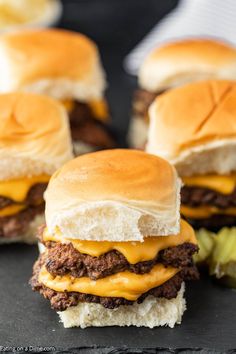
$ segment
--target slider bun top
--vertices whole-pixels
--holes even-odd
[[[169,43],[157,48],[150,53],[144,61],[140,69],[139,76],[139,83],[142,88],[152,92],[155,92],[178,86],[195,81],[211,79],[236,79],[236,50],[228,44],[214,40],[204,39],[193,39],[189,40],[185,40]]]
[[[212,173],[226,174],[236,170],[236,83],[228,81],[206,81],[187,85],[169,91],[157,97],[149,109],[150,123],[148,141],[146,149],[148,152],[156,154],[165,158],[174,164],[181,176],[188,175]]]
[[[17,93],[0,94],[0,180],[12,179],[46,173],[51,174],[64,163],[72,158],[72,149],[67,116],[66,112],[62,105],[50,98],[43,96],[33,94]]]
[[[46,221],[49,232],[53,234],[58,228],[64,237],[100,241],[142,241],[145,236],[154,236],[174,234],[179,233],[179,205],[180,183],[175,170],[168,162],[158,157],[135,150],[116,149],[92,153],[81,156],[67,163],[52,176],[45,194],[46,206]]]
[[[56,29],[36,29],[32,30],[26,30],[1,36],[0,41],[0,61],[1,65],[0,86],[0,92],[23,91],[45,94],[60,99],[72,98],[84,101],[102,98],[105,87],[105,79],[103,70],[100,61],[98,50],[94,42],[85,36],[81,34],[69,31]]]

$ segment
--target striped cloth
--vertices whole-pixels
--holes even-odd
[[[181,0],[178,7],[161,20],[153,29],[132,51],[124,60],[124,66],[126,71],[131,74],[136,75],[141,64],[147,54],[154,48],[166,42],[182,38],[199,37],[212,37],[227,41],[236,46],[236,0]]]

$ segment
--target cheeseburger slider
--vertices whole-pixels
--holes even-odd
[[[58,311],[61,320],[65,327],[112,326],[110,325],[127,326],[133,325],[150,327],[167,325],[171,327],[180,322],[185,309],[184,290],[184,281],[197,278],[198,274],[191,257],[198,249],[193,230],[186,221],[180,220],[179,205],[180,182],[174,168],[167,162],[158,157],[134,150],[107,150],[81,156],[67,163],[52,176],[45,194],[46,206],[46,225],[40,229],[39,238],[45,249],[36,263],[31,283],[33,290],[39,291],[44,297],[50,300],[52,308]]]
[[[130,145],[134,147],[143,149],[146,142],[149,122],[148,113],[148,109],[156,96],[171,88],[195,81],[211,79],[236,79],[236,50],[228,45],[224,43],[213,40],[201,39],[192,39],[169,43],[152,51],[147,57],[141,66],[138,77],[139,87],[134,93],[133,106],[133,116],[131,121],[129,137]]]
[[[181,211],[184,217],[196,228],[205,227],[209,229],[219,229],[223,226],[231,226],[236,225],[236,84],[229,81],[205,81],[187,85],[169,91],[156,99],[150,108],[150,126],[147,147],[147,151],[164,157],[175,166],[184,184],[181,193],[182,202]]]
[[[75,153],[78,154],[104,148],[110,148],[114,146],[114,141],[108,127],[109,115],[107,106],[104,96],[104,92],[106,85],[105,77],[96,44],[84,35],[77,33],[63,30],[53,29],[46,30],[30,30],[4,35],[0,39],[0,55],[2,71],[0,77],[0,92],[20,91],[36,93],[48,95],[60,100],[64,105],[68,111]]]
[[[35,234],[37,226],[43,222],[44,218],[44,206],[43,195],[51,174],[68,160],[72,158],[72,148],[66,112],[58,102],[46,97],[33,94],[13,93],[0,95],[0,243],[19,241],[31,242],[35,241]]]

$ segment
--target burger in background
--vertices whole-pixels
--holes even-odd
[[[68,124],[68,118],[64,109],[58,102],[47,97],[33,94],[15,93],[0,95],[0,244],[14,242],[23,242],[32,243],[36,241],[35,237],[38,226],[44,222],[44,202],[43,195],[51,175],[57,169],[64,163],[72,158],[72,147]]]
[[[133,109],[128,138],[130,146],[139,149],[144,149],[147,137],[148,128],[149,124],[148,109],[155,97],[172,88],[200,80],[215,79],[228,79],[232,80],[236,79],[236,50],[232,47],[224,43],[213,40],[205,39],[193,39],[174,42],[157,48],[150,53],[144,61],[139,71],[138,80],[139,84],[139,88],[135,91],[133,99]]]
[[[96,44],[85,36],[81,34],[69,31],[55,29],[41,30],[30,30],[4,35],[0,38],[0,55],[2,66],[2,74],[0,78],[0,92],[9,92],[13,91],[22,92],[30,92],[48,95],[57,99],[63,104],[68,112],[74,149],[76,155],[92,151],[108,148],[113,148],[116,144],[109,127],[109,111],[104,94],[106,86],[105,74],[101,65],[99,53]]]
[[[235,269],[236,234],[234,226],[236,225],[236,94],[236,84],[231,81],[211,80],[187,85],[171,90],[156,98],[149,109],[150,123],[146,150],[150,153],[156,154],[165,158],[175,166],[184,184],[181,191],[181,214],[195,229],[200,230],[198,234],[200,245],[200,260],[206,259],[212,252],[214,245],[211,235],[206,230],[217,232],[226,226],[228,231],[220,232],[220,238],[224,238],[220,245],[220,252],[214,253],[214,265],[210,270],[220,277],[228,276],[226,269],[230,269],[230,277]],[[233,276],[236,278],[236,271]]]

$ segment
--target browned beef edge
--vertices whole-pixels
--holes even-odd
[[[211,217],[199,219],[188,218],[183,216],[189,224],[190,224],[197,230],[201,228],[205,228],[208,230],[215,232],[219,231],[222,227],[231,227],[236,226],[236,216],[224,215],[218,214],[216,215],[212,215]]]
[[[47,254],[45,257],[45,265],[48,272],[55,276],[57,275],[62,276],[68,274],[78,278],[80,277],[87,276],[94,280],[126,270],[139,274],[143,274],[149,272],[157,263],[161,263],[167,266],[172,266],[178,268],[188,267],[192,265],[192,255],[198,251],[198,246],[191,243],[184,243],[175,247],[171,247],[161,250],[153,260],[141,262],[134,264],[130,264],[122,253],[115,250],[110,251],[98,257],[93,257],[87,254],[81,253],[73,247],[72,243],[47,242],[43,242],[43,231],[45,227],[44,225],[38,229],[38,238],[47,248]]]
[[[41,205],[34,206],[30,206],[18,213],[9,216],[1,217],[0,218],[0,238],[15,238],[21,236],[26,232],[30,223],[32,222],[36,215],[42,214],[44,211],[44,203],[39,204]]]
[[[73,108],[69,115],[70,120],[71,132],[73,140],[80,141],[93,146],[97,148],[112,148],[116,146],[113,135],[110,130],[108,125],[98,120],[94,115],[88,104],[76,101]]]
[[[216,191],[207,188],[201,187],[196,187],[184,186],[181,190],[181,203],[190,207],[210,206],[214,206],[218,208],[223,209],[227,208],[234,207],[236,206],[236,189],[230,194],[228,195],[222,194]]]
[[[69,274],[77,278],[86,276],[94,280],[126,270],[139,274],[148,273],[157,263],[161,263],[167,266],[172,266],[178,268],[192,265],[192,255],[196,252],[198,248],[196,245],[189,243],[185,243],[176,247],[167,248],[159,252],[157,257],[150,261],[141,262],[134,264],[130,264],[124,256],[123,254],[115,250],[110,251],[98,257],[93,257],[87,254],[83,254],[76,250],[71,243],[67,244],[55,243],[51,243],[51,247],[48,248],[48,253],[45,262],[46,269],[54,276],[59,275],[61,276]]]
[[[68,307],[75,306],[81,302],[95,303],[99,303],[106,308],[111,309],[117,308],[121,305],[131,305],[135,302],[124,299],[120,297],[101,297],[93,295],[80,293],[76,292],[57,292],[48,288],[42,284],[38,283],[38,275],[41,268],[44,263],[43,257],[41,256],[34,266],[33,276],[30,281],[33,290],[41,293],[45,298],[50,300],[52,308],[58,311],[65,311]],[[179,290],[183,281],[188,280],[193,280],[198,279],[198,272],[196,266],[190,266],[183,269],[168,281],[158,287],[154,288],[143,294],[138,298],[137,302],[142,303],[147,296],[151,295],[158,298],[160,297],[168,299],[171,299],[176,297]]]

